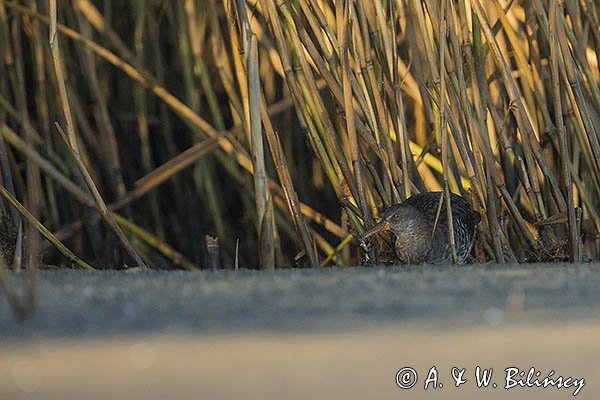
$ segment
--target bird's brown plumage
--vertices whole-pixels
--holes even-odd
[[[390,207],[383,211],[381,221],[370,229],[365,232],[363,238],[369,237],[379,232],[388,230],[394,233],[395,239],[395,252],[399,262],[405,264],[444,264],[453,262],[448,232],[448,224],[446,210],[446,202],[442,197],[442,192],[425,192],[410,197],[402,203]],[[451,206],[455,247],[458,263],[466,263],[473,244],[476,226],[481,220],[480,214],[472,209],[468,202],[462,196],[451,194]],[[440,213],[436,223],[436,218],[440,204],[442,200]]]

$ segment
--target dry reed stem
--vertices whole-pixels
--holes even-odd
[[[63,64],[58,43],[56,15],[57,13],[56,4],[56,0],[50,0],[50,21],[49,40],[56,77],[60,94],[62,109],[66,120],[67,136],[67,143],[79,169],[94,199],[98,211],[107,224],[115,233],[128,253],[135,261],[138,267],[147,268],[122,231],[109,213],[105,203],[81,158],[81,154],[73,126],[73,120],[69,103],[65,81]],[[55,126],[60,130],[60,124]]]

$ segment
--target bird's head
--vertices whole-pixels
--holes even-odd
[[[422,223],[422,216],[418,210],[411,206],[402,204],[398,204],[383,211],[381,221],[369,229],[365,231],[362,237],[363,240],[372,236],[380,232],[391,231],[397,236],[401,234],[421,228]]]

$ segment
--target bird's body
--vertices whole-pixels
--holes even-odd
[[[425,192],[411,197],[402,203],[394,205],[383,211],[381,221],[366,232],[362,238],[366,238],[379,232],[389,230],[395,235],[395,252],[401,264],[445,264],[452,263],[452,252],[448,232],[448,225],[446,210],[446,200],[442,198],[442,192]],[[469,256],[473,243],[476,225],[481,221],[480,214],[472,209],[467,201],[459,195],[450,194],[455,248],[458,263],[465,263]],[[441,200],[441,210],[436,222]]]

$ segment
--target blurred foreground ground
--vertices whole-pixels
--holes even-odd
[[[0,307],[0,399],[192,399],[280,399],[332,398],[423,399],[571,399],[576,388],[532,387],[505,389],[506,368],[515,367],[526,374],[533,367],[540,381],[554,371],[552,378],[586,379],[576,399],[600,399],[600,265],[546,265],[329,269],[316,271],[186,273],[182,272],[45,272],[40,275],[37,315],[24,323],[13,316],[4,300]],[[410,390],[399,389],[395,381],[397,370],[411,366],[418,374],[418,383]],[[477,388],[475,367],[494,368],[489,388]],[[434,365],[443,388],[423,390],[424,380]],[[456,389],[451,373],[453,367],[463,368],[466,382]]]

